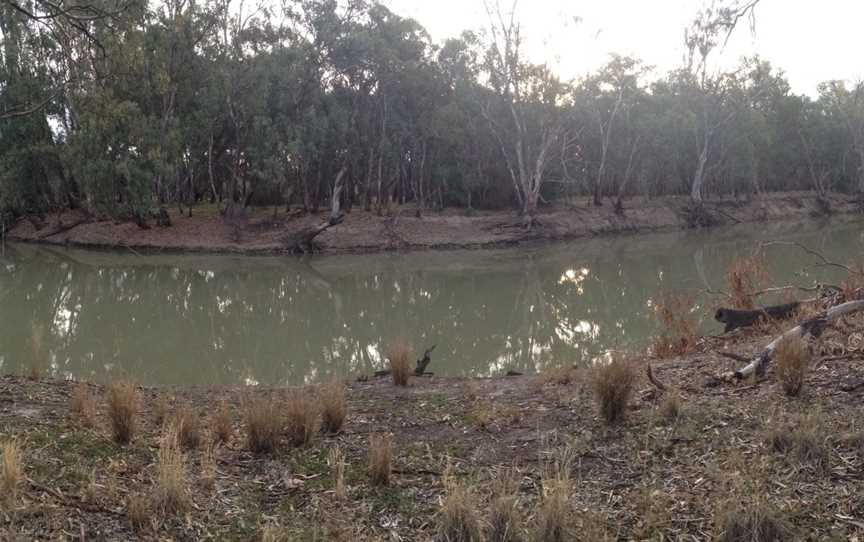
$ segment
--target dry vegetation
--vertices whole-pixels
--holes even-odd
[[[319,395],[321,403],[322,419],[322,426],[323,430],[329,433],[338,433],[341,429],[347,416],[347,402],[345,386],[340,380],[333,380],[321,386],[319,391]]]
[[[438,540],[442,542],[483,542],[483,532],[482,521],[475,497],[466,486],[455,480],[450,475],[445,475],[445,494],[441,508],[438,514]]]
[[[176,428],[178,435],[178,441],[183,448],[190,449],[194,449],[198,447],[201,441],[201,424],[199,415],[188,406],[184,405],[179,408],[175,416],[173,424]]]
[[[162,436],[158,454],[156,485],[154,489],[153,506],[164,516],[169,516],[177,514],[185,510],[188,504],[187,487],[184,459],[180,441],[181,430],[177,425],[169,424],[165,429]]]
[[[654,340],[651,349],[654,355],[662,359],[688,355],[694,351],[698,343],[698,323],[694,313],[695,300],[690,296],[682,294],[666,294],[656,301],[654,306],[655,314],[661,327],[661,331]]]
[[[293,390],[284,405],[285,417],[285,431],[289,444],[296,447],[308,445],[320,428],[320,418],[321,408],[319,402],[309,389]]]
[[[796,337],[786,337],[778,345],[775,353],[774,370],[778,380],[785,394],[790,397],[798,397],[803,387],[811,359],[810,352],[806,342]]]
[[[411,357],[412,351],[409,345],[404,341],[395,341],[387,346],[385,353],[393,381],[395,385],[403,387],[408,386],[412,371],[411,364]]]
[[[230,408],[225,401],[221,401],[211,416],[210,422],[211,436],[213,442],[220,443],[229,443],[233,434],[233,420]]]
[[[0,444],[0,501],[6,509],[12,509],[17,502],[19,489],[23,478],[23,470],[20,447],[16,441],[8,441]]]
[[[368,455],[368,471],[371,483],[374,485],[383,486],[389,485],[392,473],[392,439],[390,435],[372,435],[369,440]]]
[[[608,425],[620,422],[625,416],[629,402],[631,398],[636,380],[636,371],[632,362],[616,355],[610,362],[597,364],[593,369],[593,387],[596,401],[601,415]]]
[[[729,292],[729,299],[733,308],[751,310],[755,308],[755,297],[770,281],[767,264],[763,256],[759,255],[752,256],[736,259],[728,268],[726,274],[726,281]]]
[[[135,432],[138,403],[138,392],[130,382],[120,381],[111,384],[108,388],[108,413],[114,440],[121,444],[128,444],[132,439]]]
[[[255,453],[268,453],[276,449],[279,443],[279,438],[283,428],[283,419],[278,403],[274,397],[262,397],[252,396],[244,399],[244,416],[246,428],[246,442],[248,449]]]
[[[78,383],[75,387],[70,398],[70,409],[73,414],[84,427],[93,427],[96,419],[96,400],[87,383]]]

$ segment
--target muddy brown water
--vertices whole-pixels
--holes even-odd
[[[709,319],[714,300],[699,292],[724,289],[724,270],[735,257],[749,253],[764,240],[795,241],[841,263],[864,258],[862,221],[848,220],[830,222],[751,224],[702,232],[681,232],[592,239],[530,248],[327,256],[309,258],[202,255],[141,255],[128,252],[94,252],[28,245],[5,245],[0,256],[0,373],[29,373],[32,366],[56,377],[104,381],[121,375],[147,385],[295,384],[370,372],[384,366],[383,347],[393,339],[405,339],[418,350],[436,344],[430,369],[440,375],[491,376],[513,370],[530,374],[552,366],[590,363],[611,350],[643,350],[657,330],[652,307],[662,292],[686,290],[698,297],[697,313],[704,316],[703,330],[710,332],[721,328]],[[789,245],[765,249],[775,283],[839,281],[838,270],[817,266],[818,260]]]

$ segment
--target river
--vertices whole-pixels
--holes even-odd
[[[715,300],[700,293],[707,289],[722,290],[725,270],[733,258],[752,252],[762,240],[797,241],[841,263],[864,257],[862,223],[846,219],[826,222],[751,224],[699,232],[681,232],[598,238],[529,248],[323,256],[307,258],[100,252],[27,245],[5,245],[0,256],[0,373],[26,373],[34,366],[55,377],[104,381],[122,376],[144,385],[294,384],[368,373],[383,366],[382,352],[387,342],[402,338],[419,350],[436,344],[430,369],[440,375],[492,376],[511,370],[532,373],[548,367],[589,363],[611,350],[643,350],[657,330],[652,306],[664,291],[691,291],[697,298],[705,332],[720,330],[709,318]],[[837,281],[837,270],[808,266],[819,261],[792,246],[774,246],[765,250],[774,282],[810,284],[815,280]]]

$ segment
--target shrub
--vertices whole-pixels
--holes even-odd
[[[244,405],[244,414],[247,436],[247,446],[253,453],[267,453],[273,451],[277,446],[282,427],[282,419],[276,401],[272,398],[248,398]]]
[[[138,394],[135,388],[131,383],[124,381],[119,381],[111,384],[108,389],[108,411],[113,437],[119,444],[128,444],[134,436],[138,402]]]
[[[225,443],[229,442],[233,433],[233,423],[231,413],[227,404],[223,400],[216,408],[211,417],[211,432],[213,441],[219,443]]]
[[[149,520],[149,516],[150,512],[147,499],[139,495],[130,495],[126,501],[126,513],[131,525],[132,525],[133,529],[140,531],[146,526]]]
[[[20,447],[16,441],[8,441],[0,444],[0,453],[2,453],[2,457],[0,461],[0,500],[6,509],[12,509],[17,501],[19,487],[23,479],[23,470]]]
[[[181,446],[187,449],[194,449],[198,447],[201,439],[200,420],[200,416],[187,406],[182,406],[178,411],[175,417],[175,424],[177,428],[179,442]]]
[[[84,383],[78,383],[75,387],[70,398],[70,409],[72,412],[85,427],[93,427],[96,415],[96,405],[95,398],[91,392],[89,386]]]
[[[180,429],[177,425],[169,424],[163,432],[158,453],[157,476],[154,498],[155,507],[167,516],[179,513],[186,509],[188,502],[186,491],[186,484],[184,458],[180,446]]]
[[[790,397],[795,397],[800,394],[810,362],[810,350],[802,339],[795,337],[785,337],[779,343],[775,351],[775,366],[774,370],[785,394]]]
[[[390,435],[372,435],[370,438],[368,454],[368,467],[370,480],[373,485],[389,485],[392,471],[392,445]]]
[[[403,387],[408,385],[411,373],[411,365],[410,361],[411,355],[411,349],[407,343],[403,341],[396,341],[387,346],[386,355],[394,384]]]
[[[295,390],[290,394],[286,403],[285,414],[285,429],[289,443],[293,446],[303,446],[309,444],[320,428],[320,403],[306,390]]]
[[[341,429],[347,416],[347,403],[345,386],[339,380],[334,380],[326,384],[322,385],[319,392],[320,396],[322,415],[322,426],[324,430],[329,433],[338,433]]]
[[[667,294],[655,302],[655,313],[661,327],[661,333],[653,340],[652,351],[657,357],[664,358],[686,355],[694,351],[698,343],[698,337],[697,333],[698,325],[693,315],[694,300],[690,296]]]
[[[445,480],[446,492],[441,508],[438,514],[438,541],[443,542],[480,542],[483,538],[481,519],[477,507],[476,500],[466,487],[451,480]]]
[[[625,414],[632,393],[636,378],[636,373],[631,362],[619,357],[614,357],[611,362],[597,365],[593,368],[593,386],[595,398],[600,409],[600,413],[607,424],[613,424],[622,420]]]

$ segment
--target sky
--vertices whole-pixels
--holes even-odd
[[[702,0],[520,0],[517,11],[522,27],[526,55],[534,62],[551,64],[564,79],[577,78],[601,66],[612,52],[634,56],[655,67],[655,77],[682,65],[684,56],[683,32],[702,4]],[[755,33],[751,29],[748,21],[742,21],[717,61],[720,67],[733,67],[741,56],[757,54],[785,72],[794,92],[815,96],[819,82],[834,79],[854,81],[864,78],[864,33],[860,28],[864,18],[864,0],[762,0],[757,7]],[[382,0],[394,12],[417,19],[437,43],[456,36],[466,29],[481,29],[489,25],[483,0]],[[500,0],[509,10],[510,0]]]

